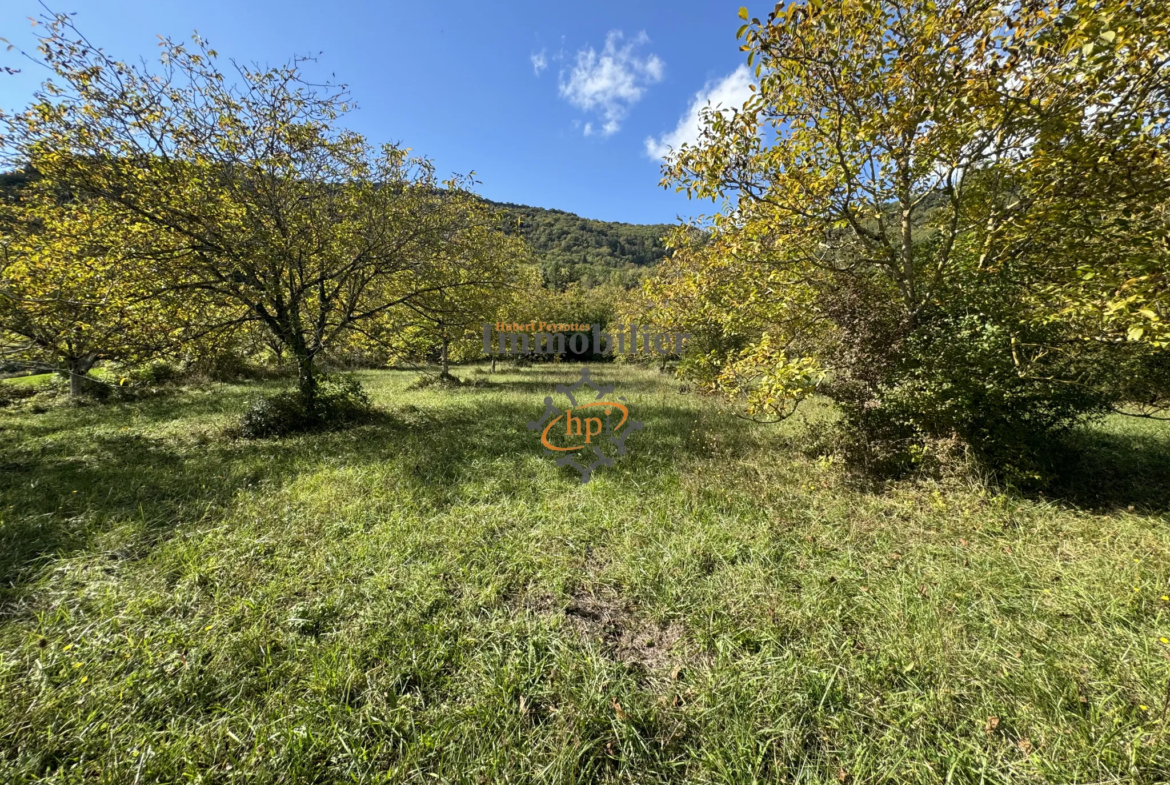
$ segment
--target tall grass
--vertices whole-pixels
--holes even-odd
[[[832,413],[814,406],[781,426],[757,426],[733,417],[652,370],[601,366],[593,375],[616,386],[646,428],[630,437],[629,454],[582,486],[575,471],[556,468],[525,423],[538,417],[555,384],[575,380],[572,366],[544,366],[493,374],[462,370],[485,385],[408,391],[413,373],[369,372],[361,377],[385,415],[353,430],[250,443],[222,436],[254,394],[275,384],[216,385],[132,403],[0,412],[0,782],[175,782],[1160,782],[1170,780],[1170,718],[1165,716],[1170,664],[1170,432],[1164,424],[1116,422],[1080,435],[1075,470],[1057,498],[1022,498],[958,480],[863,488],[813,448]]]

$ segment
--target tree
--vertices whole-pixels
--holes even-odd
[[[1165,4],[1115,0],[1078,4],[1063,18],[1062,36],[1049,36],[1038,60],[1043,64],[1020,74],[1021,82],[1042,78],[1054,84],[1053,92],[1077,97],[1047,112],[1025,163],[1013,173],[1029,209],[1021,219],[1005,228],[1004,235],[1019,251],[1020,265],[1036,284],[1029,293],[1029,304],[1044,318],[1064,321],[1082,338],[1113,343],[1128,342],[1157,347],[1170,347],[1170,280],[1167,276],[1170,178],[1170,142],[1166,136],[1170,119],[1170,10]]]
[[[80,394],[85,376],[98,360],[136,361],[175,348],[182,321],[175,301],[148,296],[152,284],[148,271],[136,262],[136,235],[98,205],[75,201],[33,205],[26,201],[4,204],[0,248],[0,354],[18,358],[38,367],[57,369],[69,374],[71,396]]]
[[[406,356],[430,356],[438,348],[442,380],[450,379],[450,362],[479,356],[482,352],[481,323],[494,321],[518,300],[519,292],[537,285],[528,261],[529,253],[522,238],[502,234],[500,228],[505,216],[474,200],[464,199],[459,208],[463,213],[457,230],[433,261],[426,273],[433,285],[416,297],[404,303],[406,312],[396,316],[393,323],[382,323],[382,340]]]
[[[1138,295],[1132,309],[1154,323],[1166,314],[1165,246],[1153,240],[1170,179],[1165,178],[1165,5],[1121,0],[1095,5],[1072,1],[1010,3],[922,0],[808,0],[778,5],[765,21],[747,18],[739,33],[759,81],[745,106],[710,110],[699,142],[674,152],[664,167],[664,182],[697,197],[727,200],[712,222],[710,239],[684,245],[649,291],[663,303],[699,302],[728,312],[721,320],[723,343],[708,360],[720,388],[746,398],[753,413],[781,416],[816,388],[840,402],[854,431],[903,441],[952,433],[980,444],[1066,425],[1109,404],[1103,387],[1087,377],[1100,367],[1101,353],[1085,345],[1103,334],[1068,316],[1093,311],[1086,275],[1095,271],[1107,291],[1128,283]],[[1105,227],[1125,169],[1141,172],[1140,184],[1126,192],[1120,216],[1140,215],[1138,238],[1125,245],[1111,244]],[[1098,163],[1095,144],[1108,137],[1106,163]]]
[[[734,236],[723,232],[706,232],[699,225],[679,226],[667,239],[672,252],[640,290],[626,299],[619,320],[656,324],[661,329],[687,333],[692,337],[678,370],[683,374],[744,404],[755,418],[773,422],[789,416],[800,402],[815,391],[823,376],[816,360],[808,356],[789,359],[784,347],[773,345],[770,330],[800,322],[809,331],[818,323],[810,301],[798,299],[795,284],[783,267],[746,260],[736,253]],[[773,296],[778,292],[790,293],[784,298]]]
[[[376,151],[358,134],[338,129],[335,122],[349,107],[343,88],[310,84],[300,57],[278,68],[257,68],[234,63],[231,77],[218,69],[216,52],[197,35],[192,48],[164,39],[158,72],[112,59],[81,36],[67,15],[48,16],[39,52],[61,83],[47,81],[28,110],[5,119],[12,150],[43,176],[32,188],[63,190],[100,205],[126,224],[145,228],[151,243],[137,254],[155,273],[154,295],[179,295],[216,313],[219,321],[208,328],[260,323],[297,362],[301,397],[311,411],[317,387],[315,359],[350,331],[460,281],[435,276],[436,258],[448,269],[459,269],[459,259],[444,257],[444,249],[463,228],[467,179],[438,183],[431,163],[391,144]]]

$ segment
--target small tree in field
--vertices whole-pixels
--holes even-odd
[[[151,241],[138,251],[139,262],[151,267],[154,296],[177,295],[220,320],[203,328],[252,322],[262,325],[297,363],[301,399],[312,411],[317,387],[316,358],[351,330],[461,281],[434,274],[437,257],[450,269],[460,270],[459,259],[445,257],[446,247],[463,227],[466,180],[439,183],[429,162],[392,145],[374,151],[360,135],[337,129],[336,120],[348,107],[343,89],[310,85],[299,59],[279,68],[256,68],[234,63],[229,75],[217,68],[218,54],[196,35],[192,49],[166,39],[156,72],[115,60],[90,44],[64,15],[48,17],[40,54],[56,76],[44,85],[30,109],[5,119],[13,153],[43,176],[32,188],[70,193],[95,204]]]
[[[135,255],[135,234],[98,205],[74,201],[44,205],[4,204],[0,246],[0,353],[37,367],[55,369],[69,374],[71,395],[80,394],[85,376],[99,360],[140,361],[176,347],[184,316],[174,299],[151,296],[152,279]]]
[[[427,273],[434,284],[428,290],[404,304],[404,312],[383,323],[381,339],[395,354],[418,357],[432,355],[437,347],[441,366],[440,379],[450,379],[450,363],[482,355],[481,323],[494,321],[526,287],[535,286],[533,271],[527,266],[528,252],[521,238],[507,236],[498,230],[502,217],[481,203],[468,200],[461,207],[464,216],[450,240],[433,258]]]

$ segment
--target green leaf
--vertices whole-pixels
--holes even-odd
[[[743,24],[737,31],[736,35],[737,39],[742,37],[743,33],[747,30],[749,26],[748,24]]]
[[[1131,341],[1138,341],[1144,336],[1144,328],[1140,326],[1133,326],[1129,328],[1127,335],[1127,339]]]

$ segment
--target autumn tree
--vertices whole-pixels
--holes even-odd
[[[37,205],[16,198],[0,207],[0,354],[38,368],[62,371],[69,375],[71,396],[80,394],[86,374],[100,360],[135,362],[175,349],[183,330],[174,298],[153,297],[154,280],[135,254],[140,236],[96,204],[56,199]]]
[[[350,108],[343,88],[310,83],[302,58],[272,69],[233,63],[229,73],[219,70],[217,52],[196,35],[191,47],[163,39],[158,69],[116,61],[84,38],[66,15],[47,17],[39,54],[54,73],[27,110],[5,119],[11,151],[20,162],[32,165],[43,177],[31,187],[64,191],[98,204],[127,224],[149,228],[150,245],[138,254],[156,275],[154,294],[180,295],[192,304],[211,306],[225,326],[249,322],[263,326],[297,363],[301,398],[312,409],[317,383],[316,358],[351,331],[445,288],[467,285],[457,276],[436,276],[436,259],[448,271],[459,272],[462,258],[447,251],[464,227],[467,179],[439,182],[430,163],[395,145],[373,149],[362,136],[339,128],[336,120]]]
[[[536,272],[530,261],[531,254],[521,238],[500,232],[505,216],[477,200],[460,196],[461,203],[450,208],[461,212],[461,217],[452,219],[455,231],[447,243],[435,254],[425,275],[431,284],[418,296],[405,303],[403,308],[379,325],[383,328],[379,340],[400,356],[430,357],[437,349],[441,379],[450,379],[450,363],[482,356],[482,323],[491,323],[503,317],[510,305],[520,302],[525,291],[537,285]]]
[[[972,444],[990,444],[1026,431],[1047,432],[1109,406],[1103,387],[1087,381],[1103,359],[1093,342],[1102,331],[1084,329],[1093,270],[1104,282],[1098,297],[1127,283],[1138,296],[1127,309],[1153,323],[1165,317],[1165,253],[1153,230],[1170,181],[1165,178],[1165,8],[1160,4],[1116,0],[1105,5],[1062,0],[1011,4],[950,0],[810,0],[778,5],[764,20],[747,18],[739,33],[758,80],[746,105],[708,112],[700,141],[673,152],[664,167],[664,182],[697,197],[726,200],[702,245],[687,241],[650,287],[662,303],[694,300],[728,308],[721,322],[730,341],[711,358],[719,387],[746,399],[756,413],[781,414],[816,388],[843,405],[849,424],[868,441],[914,442],[924,435],[956,433]],[[1120,193],[1141,215],[1139,237],[1122,246],[1108,242],[1108,207]],[[1128,192],[1118,181],[1127,167],[1142,176]],[[1079,333],[1061,313],[1082,316]],[[1078,205],[1074,195],[1088,191],[1094,198]],[[1135,214],[1125,206],[1116,211],[1124,222]]]

